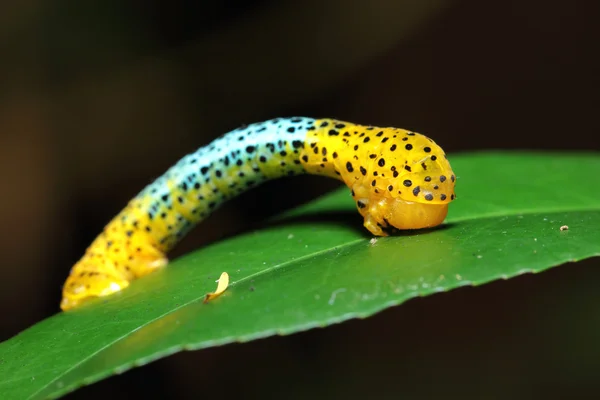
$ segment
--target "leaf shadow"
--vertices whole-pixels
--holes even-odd
[[[366,239],[370,239],[374,237],[363,225],[363,219],[355,210],[348,210],[346,211],[333,211],[308,213],[297,216],[288,216],[279,218],[258,224],[255,228],[273,228],[292,225],[309,225],[324,224],[343,225],[354,231]],[[400,230],[394,229],[387,232],[392,237],[401,237],[419,235],[431,232],[441,231],[452,227],[455,223],[447,223],[436,227],[413,230]]]

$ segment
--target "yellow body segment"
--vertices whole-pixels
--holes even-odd
[[[239,128],[186,156],[133,199],[104,229],[88,248],[83,256],[73,267],[63,287],[62,310],[69,310],[92,298],[107,296],[126,288],[132,281],[167,265],[167,252],[191,229],[225,201],[267,180],[306,173],[331,177],[341,180],[350,188],[359,213],[364,217],[364,225],[373,235],[384,236],[397,229],[417,229],[438,226],[445,219],[449,204],[454,198],[455,176],[443,150],[432,140],[420,134],[402,129],[364,126],[336,120],[296,117],[276,119]]]
[[[387,228],[406,229],[416,229],[432,227],[441,224],[446,217],[448,205],[455,197],[454,189],[455,177],[444,152],[434,141],[421,134],[397,128],[383,128],[364,126],[333,120],[319,120],[316,125],[321,128],[308,134],[307,143],[301,157],[304,167],[308,173],[333,177],[343,180],[351,190],[359,212],[365,219],[365,227],[373,234],[379,236],[386,235]]]

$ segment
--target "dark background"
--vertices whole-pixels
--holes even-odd
[[[0,226],[2,230],[0,245],[0,339],[5,339],[59,310],[60,289],[70,267],[107,222],[134,194],[183,155],[241,124],[282,116],[334,117],[360,123],[413,129],[433,137],[449,153],[483,149],[600,149],[598,116],[600,1],[371,0],[189,1],[28,0],[0,4]],[[215,395],[223,384],[228,396],[250,398],[440,398],[513,399],[594,398],[600,388],[599,263],[597,259],[568,265],[547,272],[415,300],[367,319],[294,335],[176,355],[76,392],[68,398],[123,398],[133,395],[186,399]],[[270,183],[227,204],[186,238],[173,257],[244,229],[277,212],[292,207],[338,186],[337,182],[311,177],[297,177]]]

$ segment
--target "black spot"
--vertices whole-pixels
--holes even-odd
[[[408,137],[404,137],[403,139],[402,137],[402,141],[407,141],[408,139]]]
[[[337,152],[333,152],[332,156],[333,156],[334,159],[338,157],[338,156]]]
[[[412,186],[412,181],[410,180],[404,180],[403,183],[404,186],[408,187]]]
[[[368,136],[364,138],[363,141],[365,143],[369,142],[370,140],[370,136],[369,138]]]
[[[426,176],[424,179],[425,182],[429,182],[431,181],[431,177],[430,176]]]
[[[434,185],[433,189],[434,187],[434,190],[438,190],[439,188],[439,186],[438,185]]]
[[[413,192],[414,196],[418,196],[418,195],[420,191],[420,186],[416,186],[413,190]]]
[[[451,200],[454,200],[455,196],[453,193],[451,196]]]
[[[237,167],[238,166],[242,166],[243,165],[243,161],[242,159],[238,159],[236,162]]]
[[[378,161],[378,165],[381,167],[384,167],[385,165],[385,160],[384,158],[380,158]]]
[[[299,140],[295,140],[293,141],[292,142],[292,146],[297,149],[298,148],[302,147],[303,146],[303,142]]]
[[[354,151],[358,150],[359,146],[357,145],[354,146]]]
[[[429,193],[425,195],[425,199],[429,201],[433,200],[433,195],[430,193]]]
[[[428,153],[431,152],[431,148],[429,147],[425,147],[424,150],[424,152]]]
[[[346,126],[343,124],[339,123],[335,125],[335,128],[340,129],[342,129]]]
[[[381,142],[382,143],[384,143],[388,141],[389,139],[389,137],[385,137]]]
[[[253,153],[255,151],[256,147],[251,145],[246,147],[246,152],[249,154]]]
[[[194,185],[194,189],[198,190],[201,186],[199,182],[196,182]]]
[[[377,137],[381,137],[384,133],[385,132],[381,131],[376,134]]]
[[[362,209],[363,208],[367,206],[363,203],[363,202],[359,200],[358,202],[357,200],[357,206]]]
[[[302,159],[304,162],[308,162],[309,159],[307,155],[303,155],[302,158]]]
[[[404,168],[406,171],[411,172],[411,167],[407,165],[405,165]]]
[[[362,166],[359,167],[360,171],[364,177],[367,173],[367,170]]]
[[[225,166],[229,166],[230,162],[229,157],[227,156],[225,156],[224,160],[224,164]]]
[[[222,177],[222,172],[221,170],[217,170],[216,169],[215,174],[218,178]]]
[[[378,156],[375,154],[370,154],[369,157],[370,159],[374,159]]]
[[[285,151],[281,151],[280,154],[283,158],[284,157],[287,155],[287,152]]]
[[[393,186],[391,185],[390,186],[389,184],[388,189],[390,192],[393,190]]]
[[[399,174],[398,171],[393,171],[393,176],[394,178],[398,177]]]
[[[265,163],[267,160],[268,159],[264,156],[260,156],[259,161],[263,163]]]
[[[406,134],[409,136],[415,136],[415,133],[414,132],[410,132]]]
[[[445,194],[441,194],[441,196],[440,197],[442,201],[446,200],[447,196]]]
[[[436,161],[437,159],[438,158],[434,155],[433,155],[430,157],[432,161]]]
[[[315,146],[313,150],[314,152],[314,154],[318,154],[319,152],[319,148]]]
[[[353,170],[354,170],[352,165],[351,162],[347,162],[346,164],[346,168],[348,172],[353,172]]]
[[[397,147],[395,143],[394,146],[393,144],[390,148],[390,151],[395,151],[396,147]]]
[[[421,163],[422,168],[425,170],[427,170],[427,167],[425,163],[423,163],[425,162]]]
[[[327,150],[324,146],[321,151],[322,155],[325,156],[327,155]]]
[[[335,130],[331,129],[333,130],[329,130],[328,135],[331,136],[338,136],[339,134],[339,132]]]
[[[447,177],[446,179],[446,176],[442,175],[440,177],[440,182],[442,182],[442,183],[446,181]]]
[[[453,175],[451,175],[451,181],[454,182],[455,182],[455,176]]]
[[[406,144],[405,147],[406,150],[410,150],[414,147],[410,144]]]
[[[328,126],[328,122],[327,121],[323,121],[320,126],[320,127],[324,127]]]
[[[163,194],[165,195],[161,196],[161,200],[165,202],[169,199],[169,194]]]
[[[376,186],[376,180],[374,180],[371,182],[371,186]]]
[[[296,132],[295,131],[295,127],[289,127],[288,129],[287,127],[287,132],[292,133]]]
[[[203,166],[205,167],[202,167],[200,171],[201,171],[202,174],[206,174],[208,172],[209,168],[207,166]]]

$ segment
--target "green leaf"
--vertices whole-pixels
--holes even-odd
[[[39,323],[0,345],[0,391],[5,399],[57,397],[78,387],[184,349],[199,349],[237,341],[246,341],[276,334],[287,334],[356,318],[363,318],[412,298],[445,291],[465,285],[476,285],[529,272],[538,272],[569,261],[600,255],[600,156],[590,154],[482,153],[450,157],[457,176],[457,200],[451,205],[447,223],[438,229],[414,232],[373,240],[362,227],[362,222],[347,191],[341,190],[282,216],[263,229],[214,244],[172,262],[171,267],[135,282],[127,290],[69,313],[60,313]],[[223,295],[205,305],[202,301],[205,294],[216,289],[215,281],[224,270],[230,274],[231,286]]]

